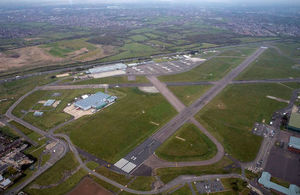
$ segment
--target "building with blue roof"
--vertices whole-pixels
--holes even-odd
[[[52,106],[50,105],[54,104],[55,100],[54,99],[51,99],[47,100],[44,104],[44,106]]]
[[[291,135],[289,140],[288,147],[288,148],[290,151],[300,153],[300,138],[292,136]]]
[[[300,195],[300,188],[297,186],[293,184],[290,185],[289,188],[287,188],[285,187],[270,181],[271,179],[271,174],[267,172],[263,172],[260,178],[259,177],[258,183],[268,189],[272,190],[281,194],[292,195]]]
[[[35,111],[33,115],[36,116],[42,116],[43,114],[43,112],[39,111]]]
[[[127,65],[122,63],[118,63],[118,64],[103,66],[101,66],[89,69],[89,70],[85,72],[88,74],[94,74],[104,72],[106,72],[118,70],[125,70],[127,67]]]
[[[115,102],[117,98],[116,96],[111,96],[107,94],[100,92],[98,92],[84,99],[78,100],[80,101],[75,102],[75,107],[78,107],[83,110],[88,110],[92,108],[97,109],[97,110],[102,108],[111,103]]]

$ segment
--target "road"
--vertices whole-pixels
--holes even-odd
[[[54,153],[52,150],[50,160],[43,166],[38,169],[37,170],[33,175],[24,182],[10,190],[10,191],[6,192],[6,194],[15,194],[18,192],[35,179],[43,173],[52,166],[66,154],[68,150],[68,148],[65,142],[42,130],[32,125],[13,115],[12,112],[17,105],[28,96],[38,90],[40,88],[36,88],[21,97],[7,110],[6,115],[9,118],[15,121],[37,133],[41,135],[46,137],[51,140],[57,142],[57,144],[54,149],[55,151]]]
[[[147,76],[147,78],[157,89],[168,101],[177,111],[177,112],[181,112],[185,107],[185,105],[169,90],[165,84],[161,82],[154,76]]]
[[[133,171],[143,164],[155,151],[158,147],[180,128],[184,124],[188,121],[192,119],[195,114],[197,113],[207,104],[215,97],[242,72],[246,68],[268,48],[261,47],[255,51],[252,55],[245,59],[242,63],[227,74],[224,78],[219,81],[212,87],[201,97],[188,107],[186,107],[180,111],[181,112],[149,138],[138,146],[132,151],[123,158],[136,165],[136,167]],[[177,104],[173,104],[180,110],[181,108]],[[159,88],[163,86],[158,86]],[[153,81],[158,82],[152,79]]]
[[[3,121],[4,124],[12,129],[16,132],[22,137],[24,138],[24,140],[28,142],[32,145],[36,147],[38,144],[27,136],[20,130],[15,126],[5,121]]]
[[[60,141],[51,151],[51,156],[49,160],[44,165],[37,169],[37,171],[33,173],[33,175],[29,178],[24,181],[24,182],[10,190],[11,191],[6,192],[7,195],[14,195],[16,194],[33,181],[43,173],[51,167],[59,160],[65,155],[68,150],[66,144],[65,146],[65,142]],[[55,151],[55,152],[52,151],[56,150]]]
[[[119,84],[97,84],[77,85],[59,85],[43,86],[39,88],[42,90],[53,90],[74,89],[79,89],[92,88],[90,89],[104,88],[108,87],[109,88],[116,88],[121,87],[119,88],[126,87],[146,87],[153,86],[153,84],[149,83],[121,83]],[[296,82],[300,82],[300,78],[286,78],[282,79],[274,79],[254,80],[234,80],[229,83],[230,84],[251,84],[272,83],[285,83]],[[165,85],[170,86],[184,86],[203,85],[214,85],[218,84],[218,81],[201,81],[193,82],[195,81],[191,82],[166,82]]]

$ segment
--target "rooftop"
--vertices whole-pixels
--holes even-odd
[[[120,70],[125,69],[127,68],[126,64],[120,63],[117,64],[104,66],[102,66],[96,67],[88,70],[87,73],[93,74],[94,73],[106,72],[116,70]]]
[[[300,188],[297,186],[292,184],[287,188],[270,181],[271,177],[271,174],[267,172],[263,172],[261,176],[258,181],[260,184],[269,189],[270,189],[274,190],[283,194],[290,195],[300,195]]]
[[[300,150],[300,138],[292,136],[291,135],[289,142],[289,147],[295,148]]]
[[[294,126],[292,127],[300,128],[300,113],[296,112],[293,112],[291,115],[289,122],[289,126]]]
[[[117,98],[101,92],[97,92],[97,93],[90,96],[84,99],[78,100],[80,101],[75,102],[75,106],[79,107],[84,110],[87,110],[91,108],[96,108],[101,107],[105,105],[110,102],[114,101]]]
[[[10,179],[7,179],[3,180],[1,183],[0,181],[0,186],[7,187],[11,182],[11,180]]]
[[[56,101],[52,99],[47,100],[44,104],[44,106],[50,106]]]

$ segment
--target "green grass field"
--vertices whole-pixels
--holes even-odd
[[[192,192],[190,188],[186,183],[184,186],[171,193],[169,192],[173,190],[172,189],[168,191],[167,195],[168,194],[177,195],[192,195]]]
[[[14,121],[11,121],[10,124],[14,125],[16,127],[31,139],[40,145],[43,145],[44,144],[46,140],[42,138],[42,136],[35,132],[18,123]]]
[[[97,167],[96,172],[119,183],[123,185],[126,185],[130,182],[132,178],[124,175],[122,175],[118,173],[111,171],[105,167],[102,166],[98,168]]]
[[[60,132],[65,132],[69,134],[71,139],[75,145],[109,162],[115,162],[125,155],[137,145],[147,138],[150,135],[174,116],[176,112],[168,102],[159,94],[147,94],[140,91],[136,88],[120,88],[117,90],[127,95],[120,99],[114,104],[100,112],[94,115],[84,117],[75,121],[61,129]]]
[[[15,101],[27,92],[31,90],[35,87],[40,85],[44,85],[51,82],[53,82],[57,79],[50,79],[51,75],[47,75],[45,76],[40,76],[32,77],[24,79],[0,84],[0,99],[3,101],[0,101],[0,114],[4,114],[6,111],[13,103]]]
[[[94,93],[99,91],[103,91],[103,89],[81,89],[77,90],[68,90],[46,91],[38,91],[25,98],[13,111],[14,114],[19,117],[23,116],[22,110],[28,111],[31,109],[46,110],[42,116],[38,117],[33,116],[33,112],[29,112],[24,116],[24,120],[36,126],[42,128],[40,129],[48,130],[72,118],[72,116],[68,114],[63,112],[63,110],[67,105],[69,103],[73,101],[75,97],[78,97],[86,93]],[[46,100],[49,99],[62,100],[56,108],[52,107],[50,108],[37,103],[41,100]],[[56,97],[51,96],[56,92],[61,94],[60,96]]]
[[[300,73],[300,68],[295,68],[295,62],[292,60],[284,56],[280,56],[275,49],[269,49],[266,51],[254,62],[244,71],[237,77],[238,80],[242,80],[263,79],[284,78],[295,77],[299,77]]]
[[[173,135],[156,150],[156,154],[158,157],[168,161],[185,161],[206,160],[212,158],[216,154],[217,150],[213,142],[198,129],[195,125],[187,123],[183,126]]]
[[[161,177],[160,178],[165,184],[171,181],[177,177],[181,175],[195,175],[197,176],[209,174],[222,174],[235,173],[239,173],[242,171],[241,170],[235,167],[231,168],[228,168],[229,165],[232,165],[232,161],[226,157],[223,158],[223,159],[218,162],[214,164],[204,166],[194,167],[183,167],[163,168],[157,169],[157,175]]]
[[[278,84],[246,84],[244,85],[232,85],[224,89],[224,91],[215,98],[196,115],[196,119],[208,129],[223,145],[226,151],[227,152],[236,158],[242,161],[250,161],[254,159],[259,149],[262,138],[258,136],[253,135],[251,131],[255,122],[260,122],[264,119],[268,122],[275,111],[288,105],[287,104],[266,98],[267,95],[273,96],[289,100],[292,90],[292,89],[286,86]]]
[[[128,38],[132,39],[134,41],[141,42],[146,41],[148,38],[146,36],[140,35],[135,35]]]
[[[96,47],[92,44],[87,42],[83,39],[76,39],[72,40],[64,40],[40,46],[44,48],[49,48],[49,53],[54,56],[59,57],[66,57],[72,52],[79,50],[83,48],[87,48],[90,51],[92,51],[96,49]]]
[[[160,53],[159,52],[157,49],[153,48],[150,46],[139,43],[133,42],[135,43],[127,43],[119,49],[119,51],[117,55],[111,56],[107,58],[105,58],[106,61],[113,60],[111,61],[115,60],[131,58],[138,57],[148,57],[154,54]]]
[[[300,56],[300,43],[298,42],[281,43],[279,42],[280,43],[275,43],[273,44],[277,47],[286,55],[293,58],[298,58],[299,60]]]
[[[221,58],[214,58],[205,62],[202,64],[187,72],[182,73],[174,75],[160,76],[159,79],[164,82],[171,82],[180,81],[184,82],[193,81],[205,81],[209,80],[209,81],[221,79],[224,76],[231,70],[240,64],[244,59],[242,58],[225,58],[219,57]]]
[[[66,172],[69,172],[75,170],[75,169],[78,165],[75,158],[72,153],[68,152],[65,156],[54,165],[35,180],[32,183],[25,187],[25,192],[29,194],[38,195],[43,194],[44,195],[56,194],[60,195],[65,194],[68,192],[77,185],[80,180],[87,174],[85,170],[81,169],[71,176],[65,181],[61,183],[60,184],[61,180]],[[36,184],[42,186],[46,186],[52,184],[58,184],[57,186],[44,189],[35,189],[31,188],[31,184]]]
[[[173,92],[175,96],[187,106],[191,104],[196,100],[202,96],[211,86],[212,85],[193,85],[191,86],[168,86],[169,89]]]
[[[0,132],[3,133],[3,134],[8,136],[12,138],[16,138],[19,137],[17,133],[7,126],[2,126],[4,127],[0,126]]]
[[[232,48],[223,50],[223,52],[221,49],[221,54],[220,52],[219,56],[228,56],[245,57],[250,55],[258,48],[254,47],[234,47]]]
[[[128,187],[136,190],[147,191],[151,190],[152,189],[152,185],[155,181],[155,177],[149,176],[139,176],[135,178],[128,186]]]

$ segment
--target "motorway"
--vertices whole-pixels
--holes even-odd
[[[215,97],[229,84],[244,70],[268,48],[262,47],[255,51],[252,55],[245,59],[242,63],[227,74],[224,78],[219,81],[212,87],[201,97],[197,100],[191,105],[181,110],[181,107],[178,107],[178,105],[175,105],[181,112],[149,138],[138,146],[132,151],[123,158],[137,166],[133,171],[137,170],[137,168],[141,166],[155,151],[158,147],[180,128],[184,124],[188,121],[192,119],[195,114],[197,113],[207,104]],[[154,81],[156,80],[150,77],[150,81]]]

